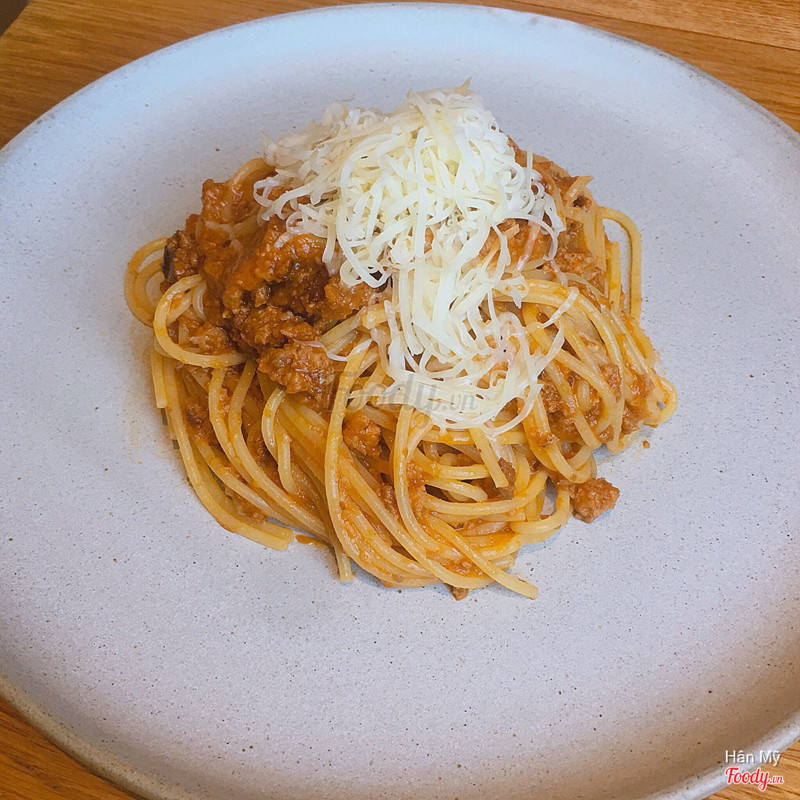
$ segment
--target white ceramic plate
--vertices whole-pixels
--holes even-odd
[[[800,735],[800,605],[797,554],[800,519],[800,415],[798,365],[800,142],[787,127],[736,92],[684,64],[632,42],[558,20],[473,7],[404,5],[343,7],[263,20],[187,41],[117,71],[58,106],[8,146],[0,161],[1,301],[0,669],[3,691],[53,737],[87,763],[151,798],[548,798],[554,800],[704,797],[722,786],[726,751],[784,748]],[[589,527],[575,520],[543,548],[526,551],[515,569],[541,587],[535,603],[490,587],[457,604],[445,590],[390,591],[361,574],[350,586],[337,583],[331,559],[318,549],[298,545],[278,554],[221,530],[195,499],[154,409],[145,358],[149,333],[129,316],[122,297],[123,265],[141,242],[174,231],[198,204],[202,179],[224,177],[259,150],[261,131],[279,134],[306,123],[335,98],[393,109],[408,89],[460,84],[467,77],[518,143],[550,157],[575,174],[592,173],[596,198],[633,215],[645,235],[645,323],[682,398],[677,416],[651,435],[652,448],[634,447],[600,468],[623,492],[616,509]]]

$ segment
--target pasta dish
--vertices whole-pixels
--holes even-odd
[[[264,157],[247,162],[226,181],[203,183],[201,211],[172,236],[148,243],[133,256],[126,275],[126,298],[132,313],[153,329],[152,372],[157,407],[163,409],[195,493],[222,527],[283,550],[301,529],[305,538],[331,548],[341,580],[351,580],[355,563],[391,588],[446,583],[457,599],[492,581],[532,598],[537,588],[509,571],[521,547],[550,537],[574,515],[588,523],[615,504],[619,491],[597,473],[595,455],[601,446],[614,453],[627,446],[643,426],[654,427],[669,417],[677,406],[674,388],[654,369],[658,356],[640,326],[640,233],[626,215],[598,204],[588,189],[589,177],[574,177],[541,156],[522,150],[504,133],[476,95],[465,87],[414,93],[391,114],[333,103],[318,124],[265,143]],[[605,233],[608,221],[626,233],[624,248]]]

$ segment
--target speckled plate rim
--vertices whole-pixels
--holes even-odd
[[[197,794],[165,783],[145,771],[129,765],[77,736],[65,725],[57,720],[40,705],[34,702],[0,673],[0,695],[32,726],[71,757],[93,772],[129,793],[147,800],[207,800],[207,795]],[[660,792],[642,796],[640,800],[704,800],[727,786],[724,775],[718,768],[712,767],[688,780],[679,783]],[[800,715],[796,715],[750,746],[747,752],[756,753],[763,751],[782,752],[795,743],[800,735]],[[753,768],[764,763],[749,765]]]
[[[144,770],[131,765],[76,735],[66,726],[0,673],[0,695],[32,726],[69,755],[90,770],[130,793],[148,800],[203,800],[206,796],[166,783]],[[55,119],[66,109],[80,103],[84,95],[101,91],[106,83],[123,74],[132,74],[141,69],[147,70],[172,53],[192,48],[195,41],[230,35],[233,30],[255,26],[269,26],[271,19],[324,15],[369,14],[370,10],[386,7],[405,8],[411,13],[416,9],[440,5],[469,14],[486,13],[511,16],[540,17],[544,15],[500,8],[471,5],[396,2],[326,7],[273,15],[213,30],[158,50],[110,72],[66,98],[29,125],[0,150],[0,162],[13,157],[40,123]],[[800,135],[766,109],[734,88],[694,66],[658,49],[634,40],[567,20],[548,16],[543,18],[563,30],[579,28],[588,33],[598,42],[610,42],[618,46],[640,49],[652,57],[665,59],[732,98],[750,114],[757,114],[783,136],[800,154]],[[723,770],[716,765],[663,790],[642,796],[640,800],[702,800],[727,786]],[[748,752],[783,751],[800,739],[800,713],[796,713],[751,745]]]

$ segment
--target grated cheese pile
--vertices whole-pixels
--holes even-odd
[[[384,302],[389,332],[377,326],[371,333],[380,346],[383,366],[392,383],[378,401],[413,404],[442,428],[461,429],[483,426],[496,433],[509,429],[529,412],[538,390],[538,376],[564,341],[559,332],[547,354],[533,350],[525,326],[505,301],[511,298],[519,307],[527,285],[520,272],[524,263],[512,263],[506,237],[499,226],[508,220],[529,221],[551,236],[551,259],[563,224],[528,155],[527,165],[518,165],[512,145],[478,97],[466,87],[411,94],[392,114],[333,103],[321,121],[298,133],[265,142],[265,157],[278,173],[256,185],[256,198],[263,206],[263,218],[279,215],[287,221],[287,236],[310,232],[327,240],[323,259],[331,274],[338,272],[343,283],[390,287],[391,299]],[[509,402],[522,400],[518,415],[507,424],[493,428],[491,422]],[[271,190],[289,185],[289,189],[269,200]]]

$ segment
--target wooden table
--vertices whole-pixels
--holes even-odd
[[[308,0],[114,0],[33,0],[0,40],[0,147],[49,108],[99,76],[149,52],[205,31],[266,15],[330,4]],[[648,43],[696,65],[744,92],[800,132],[800,0],[553,0],[547,7],[533,2],[484,2],[571,19]],[[124,800],[130,796],[85,770],[27,725],[8,704],[0,700],[0,800]],[[729,788],[714,796],[714,800],[741,800],[759,797],[768,800],[800,800],[800,746],[799,742],[786,753],[771,774],[784,776],[784,786],[771,786],[763,793],[754,788]]]

